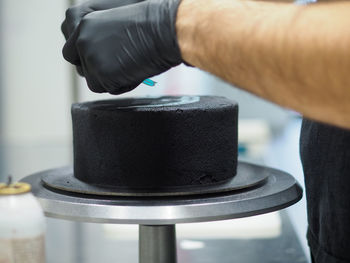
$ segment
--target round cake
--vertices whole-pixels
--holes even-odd
[[[207,185],[225,182],[236,175],[237,161],[237,136],[238,104],[223,97],[205,96],[168,96],[156,98],[124,99],[107,100],[73,104],[72,109],[74,157],[74,177],[83,182],[98,186],[137,189],[149,189],[153,191],[162,190],[174,187]]]

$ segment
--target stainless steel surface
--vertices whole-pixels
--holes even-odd
[[[249,188],[263,183],[272,172],[270,168],[268,168],[244,162],[239,162],[236,175],[228,181],[219,184],[175,187],[164,187],[161,189],[137,189],[125,187],[114,187],[98,186],[85,183],[74,177],[73,171],[73,167],[65,167],[53,169],[37,173],[37,176],[41,177],[44,184],[55,189],[62,190],[62,191],[93,195],[116,196],[177,196],[216,193],[220,193]]]
[[[176,244],[176,234],[175,225],[152,226],[140,225],[139,228],[139,263],[177,263]]]
[[[101,197],[77,194],[67,194],[67,192],[57,191],[45,188],[42,183],[40,177],[33,175],[25,178],[21,181],[31,183],[33,192],[40,202],[47,216],[78,221],[101,223],[136,224],[153,225],[166,225],[180,223],[200,222],[238,218],[261,214],[278,210],[289,206],[299,201],[302,196],[302,190],[298,184],[292,176],[284,172],[273,169],[268,169],[270,175],[264,184],[256,188],[219,194],[173,197]]]

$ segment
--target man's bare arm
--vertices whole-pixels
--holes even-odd
[[[280,105],[298,111],[307,117],[350,129],[350,2],[327,2],[301,6],[288,3],[257,1],[227,0],[182,0],[178,11],[176,27],[179,44],[184,60],[193,65],[212,73],[237,86]]]

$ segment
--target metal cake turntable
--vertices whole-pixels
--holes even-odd
[[[239,187],[224,190],[206,191],[193,193],[179,189],[177,195],[167,195],[157,196],[147,195],[143,192],[140,196],[121,195],[123,196],[85,194],[54,188],[50,184],[49,180],[43,179],[54,173],[56,180],[62,172],[62,168],[31,175],[21,180],[32,185],[32,192],[37,197],[45,212],[46,216],[84,222],[127,224],[139,224],[139,263],[176,263],[176,243],[175,224],[180,223],[202,222],[246,217],[271,212],[285,208],[299,201],[302,196],[302,189],[292,176],[284,172],[275,169],[239,162],[236,177],[241,180]]]

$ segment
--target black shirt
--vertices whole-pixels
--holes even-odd
[[[308,212],[308,220],[309,224],[308,239],[312,254],[314,258],[314,262],[321,263],[339,263],[350,262],[350,130],[342,129],[304,119],[302,127],[300,145],[301,156],[304,172]]]

